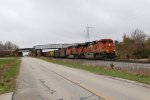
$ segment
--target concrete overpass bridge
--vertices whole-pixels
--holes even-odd
[[[17,52],[27,52],[34,51],[34,48],[20,48],[22,49],[17,49]]]
[[[78,44],[79,43],[74,43],[70,44],[53,44],[41,45],[37,45],[33,47],[33,48],[37,50],[38,49],[44,50],[47,49],[57,49],[66,48],[70,46],[74,46]]]
[[[29,52],[30,56],[41,56],[42,52],[42,50],[51,49],[57,49],[66,48],[70,46],[74,46],[78,44],[79,43],[73,43],[71,44],[53,44],[39,45],[33,46],[33,48],[22,48],[15,50],[15,55],[18,56],[23,56],[23,52]]]
[[[23,52],[32,52],[36,49],[32,48],[21,48],[14,51],[14,53],[15,56],[23,56]]]

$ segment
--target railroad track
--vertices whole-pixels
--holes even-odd
[[[114,64],[114,66],[120,68],[135,69],[149,69],[150,71],[150,62],[140,61],[136,61],[122,60],[107,60],[109,61],[100,60],[86,59],[76,59],[62,58],[57,58],[55,59],[64,60],[73,61],[80,62],[84,64],[87,64],[95,66],[103,66],[110,67],[110,64]]]

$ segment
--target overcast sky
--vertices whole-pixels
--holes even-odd
[[[84,29],[85,30],[87,23],[90,26],[95,27],[91,31],[90,36],[91,40],[97,40],[103,38],[111,38],[115,40],[121,40],[124,32],[130,33],[132,31],[137,28],[144,30],[146,34],[150,34],[150,0],[0,0],[0,41],[11,41],[17,44],[21,47],[32,47],[35,45],[41,44],[60,43],[74,43],[85,42],[85,34]]]

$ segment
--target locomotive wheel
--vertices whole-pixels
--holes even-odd
[[[104,55],[100,53],[99,55],[99,59],[102,60],[104,59]]]
[[[81,57],[83,59],[85,59],[86,58],[84,54],[82,54]]]
[[[94,59],[97,59],[95,60],[99,59],[99,54],[94,54]]]
[[[74,55],[74,59],[77,59],[78,57],[78,55]]]
[[[84,59],[85,58],[84,54],[80,54],[79,57],[80,59]]]
[[[115,60],[116,58],[116,57],[115,53],[110,53],[112,54],[107,54],[108,58],[112,59],[110,60]]]
[[[102,59],[104,60],[108,60],[108,55],[106,53],[102,53]]]

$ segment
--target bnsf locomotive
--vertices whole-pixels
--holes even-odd
[[[112,39],[101,39],[101,40],[90,42],[80,44],[74,45],[76,46],[71,46],[67,48],[63,48],[58,50],[46,52],[42,54],[45,56],[51,57],[62,58],[72,57],[75,58],[86,58],[101,59],[105,60],[108,59],[114,59],[116,58],[115,45]]]

